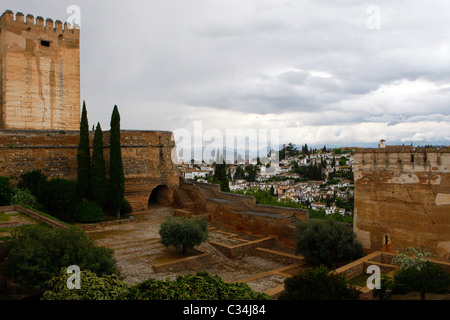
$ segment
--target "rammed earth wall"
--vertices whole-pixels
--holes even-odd
[[[366,249],[375,250],[385,249],[392,252],[407,247],[419,247],[432,252],[441,258],[450,259],[450,148],[401,148],[388,147],[376,149],[358,149],[354,155],[355,197],[355,207],[354,230],[358,238]]]
[[[0,130],[0,176],[12,177],[13,183],[23,173],[36,169],[40,169],[51,178],[57,177],[76,180],[77,174],[77,152],[79,137],[79,131],[4,130]],[[174,146],[170,132],[160,131],[121,131],[121,137],[122,157],[124,166],[125,182],[125,198],[129,200],[134,210],[142,210],[147,209],[149,198],[153,189],[161,185],[167,186],[168,191],[166,196],[168,202],[172,201],[172,191],[179,183],[179,176],[171,158],[171,153]],[[104,156],[108,173],[109,163],[109,134],[107,130],[104,134]],[[90,132],[91,146],[94,132]]]
[[[0,17],[0,129],[12,129],[75,130],[79,129],[80,102],[80,29],[71,27],[58,20],[46,19],[29,15],[25,16],[19,12],[15,14],[7,9]]]

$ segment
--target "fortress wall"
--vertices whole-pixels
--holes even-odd
[[[79,49],[80,35],[80,29],[72,28],[58,20],[54,23],[52,19],[35,18],[31,15],[25,16],[21,13],[14,14],[8,10],[0,18],[0,44],[1,112],[0,129],[79,130],[80,104],[80,53]]]
[[[358,238],[366,249],[377,250],[384,249],[394,252],[405,247],[419,246],[438,255],[442,258],[450,259],[450,148],[413,148],[409,149],[395,148],[373,149],[361,149],[357,150],[354,157],[355,165],[354,171],[355,179],[355,207],[354,230]]]
[[[40,169],[51,178],[57,177],[76,180],[77,176],[77,152],[79,137],[79,131],[46,131],[24,130],[0,130],[0,175],[11,177],[14,182],[23,173],[36,169]],[[166,185],[171,190],[179,184],[179,176],[172,163],[171,154],[174,143],[171,139],[171,133],[159,131],[121,131],[122,156],[125,176],[125,196],[130,202],[134,210],[143,210],[147,208],[149,197],[153,189],[160,185]],[[109,134],[107,130],[104,134],[104,153],[107,170],[109,166]],[[90,131],[91,147],[94,133]]]

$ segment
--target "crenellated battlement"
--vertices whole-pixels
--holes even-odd
[[[450,259],[450,147],[444,147],[417,148],[406,146],[387,146],[380,141],[379,148],[373,149],[362,148],[355,150],[354,159],[355,202],[354,221],[354,231],[364,247],[373,250],[382,250],[394,251],[406,247],[420,247],[435,254],[441,258]]]
[[[402,147],[389,147],[376,149],[366,148],[360,148],[355,150],[354,160],[360,170],[392,170],[400,173],[413,172],[450,172],[450,147],[440,147],[442,148],[430,147],[426,148],[420,147],[415,148],[413,147],[408,148]]]
[[[80,29],[78,25],[72,25],[67,22],[64,23],[60,20],[53,21],[53,19],[49,18],[45,19],[40,16],[35,17],[31,14],[27,14],[26,16],[21,12],[17,12],[14,16],[14,13],[10,10],[6,10],[0,17],[0,28],[5,29],[13,28],[18,29],[29,31],[39,32],[43,32],[49,34],[64,35],[64,36],[77,38],[79,37]]]
[[[15,15],[11,10],[7,10],[0,17],[0,129],[66,130],[79,130],[80,100],[80,29],[68,23],[39,16],[35,17],[30,14],[25,15],[18,11]]]

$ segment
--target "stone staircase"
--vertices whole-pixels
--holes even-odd
[[[294,226],[299,220],[299,219],[293,215],[294,216],[290,216],[289,219],[292,223]]]

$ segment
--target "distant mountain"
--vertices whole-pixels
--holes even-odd
[[[227,163],[232,163],[236,160],[239,162],[248,160],[250,161],[255,160],[256,162],[257,157],[267,157],[270,151],[268,148],[263,148],[259,150],[255,150],[235,149],[228,148],[216,149],[212,150],[211,147],[205,147],[201,148],[188,149],[182,151],[182,157],[180,157],[181,150],[177,149],[177,154],[180,161],[181,159],[185,162],[189,161],[193,159],[197,162],[203,161],[213,163],[217,158],[217,151],[220,153],[218,154],[224,158]]]
[[[252,161],[252,160],[256,161],[257,157],[264,158],[269,154],[270,150],[269,148],[253,149],[246,150],[242,149],[235,149],[223,147],[224,148],[219,148],[219,154],[223,156],[227,163],[232,163],[236,160],[239,162],[248,160]],[[177,149],[177,154],[179,162],[181,159],[185,162],[195,159],[197,163],[203,161],[211,163],[217,160],[217,149],[212,150],[211,146],[207,145],[202,148],[187,149],[182,151],[182,156],[180,156],[181,150]],[[346,145],[340,144],[322,144],[312,145],[308,144],[308,148],[321,150],[325,145],[327,149],[334,149],[339,148],[343,149],[366,148],[378,148],[378,140],[377,142],[365,143],[354,143]],[[449,146],[448,141],[436,141],[432,142],[421,141],[412,143],[416,147],[433,145],[431,146]],[[411,142],[408,143],[394,140],[395,141],[386,141],[386,145],[401,145],[410,146]],[[298,150],[305,144],[295,144]],[[283,144],[280,144],[278,150],[282,150]],[[286,145],[290,142],[287,142]]]

